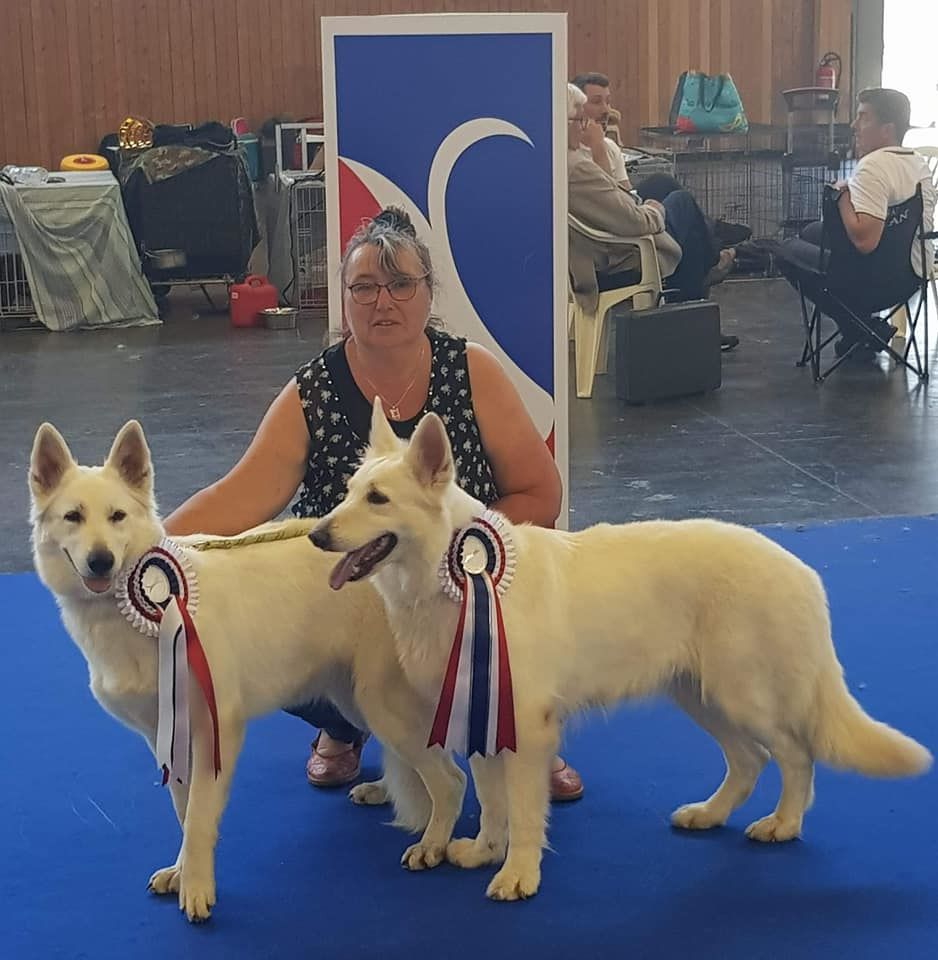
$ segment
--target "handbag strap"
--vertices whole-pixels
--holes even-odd
[[[718,75],[717,88],[711,103],[707,105],[704,94],[704,85],[707,75],[702,73],[699,76],[699,100],[701,105],[706,112],[712,112],[716,106],[723,91],[726,80],[726,75],[722,74]]]

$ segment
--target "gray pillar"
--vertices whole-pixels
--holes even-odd
[[[852,91],[854,94],[867,87],[877,87],[882,85],[884,21],[884,0],[853,0],[854,14],[854,43]]]

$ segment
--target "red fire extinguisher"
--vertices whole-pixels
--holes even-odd
[[[842,62],[840,56],[835,52],[827,52],[822,57],[817,67],[816,71],[815,84],[817,88],[836,89],[839,75],[841,70]]]

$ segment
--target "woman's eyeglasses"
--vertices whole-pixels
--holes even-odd
[[[380,284],[372,281],[353,283],[347,287],[355,303],[365,306],[374,305],[377,301],[381,290],[386,289],[392,300],[399,302],[405,302],[413,299],[417,291],[419,283],[426,278],[426,274],[419,277],[401,277],[384,284]]]

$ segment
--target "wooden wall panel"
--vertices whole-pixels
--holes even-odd
[[[677,75],[685,68],[732,72],[752,121],[783,122],[782,88],[812,83],[817,56],[830,48],[842,53],[848,78],[852,0],[512,0],[227,0],[21,0],[7,4],[0,34],[0,161],[56,166],[65,153],[95,150],[100,139],[131,112],[159,122],[221,120],[244,114],[256,125],[270,115],[321,115],[319,18],[328,15],[437,12],[534,11],[567,12],[570,74],[595,68],[611,75],[614,101],[623,114],[622,134],[634,143],[640,126],[664,124]],[[841,115],[850,114],[848,96]]]

